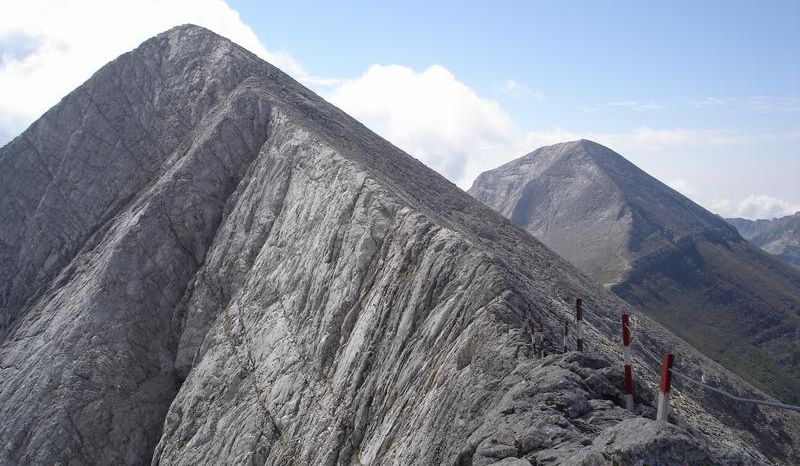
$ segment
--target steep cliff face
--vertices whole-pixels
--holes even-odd
[[[568,303],[577,295],[608,319],[628,308],[537,241],[268,64],[206,29],[185,25],[158,36],[108,65],[0,151],[0,318],[0,462],[10,464],[582,464],[615,461],[791,462],[798,459],[798,417],[751,408],[746,410],[683,386],[675,389],[675,426],[649,421],[655,366],[642,359],[635,415],[620,408],[620,362],[615,325],[592,321],[587,332],[590,355],[560,354],[560,331],[571,315]],[[705,375],[727,389],[746,394],[754,390],[642,316],[637,317],[637,337],[654,350],[672,348],[690,373]],[[546,358],[537,357],[531,349],[531,326],[544,336]]]
[[[742,239],[730,225],[647,174],[610,149],[589,141],[582,140],[546,147],[479,176],[469,192],[528,231],[590,275],[713,358],[757,386],[786,401],[800,403],[800,273],[763,253]]]
[[[795,266],[800,266],[800,211],[795,214],[770,220],[764,219],[752,220],[740,218],[725,219],[735,227],[744,238],[781,260]]]

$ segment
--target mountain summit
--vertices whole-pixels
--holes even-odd
[[[579,140],[542,148],[498,168],[479,175],[468,192],[532,234],[600,282],[610,286],[620,282],[631,269],[635,261],[669,244],[674,244],[684,238],[704,233],[728,240],[735,240],[737,236],[733,229],[714,215],[658,181],[610,149],[589,140]]]
[[[544,147],[478,177],[468,192],[526,230],[591,276],[727,367],[758,386],[787,401],[800,402],[800,346],[796,343],[800,328],[800,274],[744,241],[731,225],[652,177],[609,148],[586,139]]]
[[[575,296],[599,317],[615,322],[623,310],[635,315],[637,341],[655,351],[674,350],[685,373],[713,380],[716,386],[748,397],[762,395],[596,284],[529,235],[267,63],[225,39],[197,26],[182,26],[159,35],[108,64],[0,151],[0,464],[152,464],[489,465],[637,463],[788,463],[800,461],[800,416],[740,405],[678,382],[674,388],[672,424],[652,421],[657,362],[647,361],[642,345],[633,349],[637,362],[636,413],[623,409],[618,326],[601,319],[587,323],[586,353],[562,352],[561,329],[572,320]]]

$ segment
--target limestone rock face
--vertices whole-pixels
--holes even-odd
[[[786,402],[800,404],[800,271],[784,264],[743,240],[729,224],[644,172],[612,150],[591,141],[582,140],[545,147],[479,176],[469,192],[520,226],[621,297],[640,308],[682,338],[761,389]]]
[[[674,349],[689,373],[706,375],[728,390],[752,395],[753,389],[602,289],[533,238],[265,62],[219,36],[196,26],[181,26],[158,36],[109,64],[0,151],[0,464],[454,464],[565,464],[613,457],[635,462],[654,457],[645,445],[686,446],[695,457],[722,463],[788,463],[798,460],[798,417],[732,405],[679,385],[674,392],[674,427],[644,427],[635,440],[623,434],[635,420],[651,426],[655,364],[641,357],[636,414],[621,409],[621,369],[616,326],[600,319],[587,323],[587,355],[561,352],[561,328],[571,320],[571,302],[580,295],[598,316],[614,320],[621,310],[635,314],[637,340],[655,350]],[[544,337],[534,352],[531,328]]]

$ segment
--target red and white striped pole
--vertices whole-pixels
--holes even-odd
[[[662,356],[661,381],[659,388],[659,394],[657,410],[657,421],[667,421],[669,413],[669,395],[671,384],[673,357],[672,353],[664,353]]]
[[[632,369],[631,364],[631,349],[630,351],[631,338],[629,320],[629,314],[622,314],[622,335],[624,364],[624,398],[627,411],[634,412],[633,395]]]
[[[576,331],[577,351],[583,352],[583,330],[582,326],[583,322],[583,318],[582,299],[577,297],[576,302]]]

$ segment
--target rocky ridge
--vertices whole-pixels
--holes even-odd
[[[212,32],[189,24],[161,34],[108,64],[0,151],[0,462],[10,464],[538,464],[699,460],[723,463],[789,463],[798,459],[798,417],[752,407],[744,409],[685,386],[675,388],[675,426],[650,422],[655,367],[641,357],[636,416],[620,409],[620,358],[615,325],[591,321],[587,333],[590,356],[571,353],[535,358],[525,329],[534,327],[545,336],[546,353],[559,353],[560,332],[576,295],[608,319],[625,310],[636,315],[638,341],[655,349],[673,349],[685,367],[736,393],[753,394],[753,389],[608,293],[534,239],[270,65]]]

